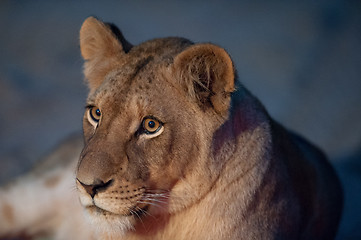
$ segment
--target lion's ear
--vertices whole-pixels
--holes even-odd
[[[183,85],[190,96],[194,98],[199,103],[202,108],[213,107],[216,112],[224,116],[227,114],[230,106],[230,95],[235,89],[235,74],[232,60],[225,50],[212,44],[198,44],[190,47],[183,51],[174,59],[173,72],[178,80]]]
[[[80,47],[82,56],[85,61],[84,66],[84,74],[89,84],[91,91],[95,90],[100,85],[104,79],[105,75],[117,65],[121,56],[131,49],[132,45],[126,41],[118,28],[112,24],[105,23],[93,17],[89,17],[84,22],[80,31]]]

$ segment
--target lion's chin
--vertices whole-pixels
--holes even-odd
[[[86,206],[85,211],[86,218],[92,228],[99,237],[100,239],[107,238],[111,238],[109,239],[120,237],[124,235],[128,232],[134,229],[135,220],[132,215],[126,216],[113,213],[106,211],[95,206],[87,207]]]

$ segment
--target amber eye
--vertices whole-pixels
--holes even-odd
[[[101,112],[99,108],[95,107],[89,107],[88,112],[88,119],[93,125],[97,125],[101,117]]]
[[[146,134],[152,134],[157,133],[161,128],[162,130],[162,123],[154,118],[148,117],[144,119],[142,123],[142,126]]]

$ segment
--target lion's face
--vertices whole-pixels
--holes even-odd
[[[203,124],[201,116],[192,110],[192,105],[169,83],[163,79],[152,77],[147,70],[154,67],[150,63],[143,70],[131,79],[120,71],[108,78],[104,82],[95,93],[89,96],[88,107],[84,115],[84,132],[86,144],[82,154],[79,168],[78,177],[86,185],[92,185],[96,181],[100,187],[88,190],[95,192],[90,194],[84,191],[81,198],[83,203],[94,216],[115,214],[129,217],[138,217],[153,206],[159,209],[167,208],[168,204],[170,191],[177,182],[184,177],[200,156]],[[91,194],[95,194],[92,202]]]
[[[108,231],[122,232],[135,226],[137,222],[149,216],[153,218],[175,212],[187,207],[202,197],[209,189],[217,174],[212,162],[211,149],[213,134],[222,123],[227,115],[229,103],[229,94],[233,89],[233,77],[231,86],[224,86],[218,83],[211,83],[209,78],[216,79],[230,73],[210,71],[208,65],[202,66],[194,72],[188,63],[199,55],[199,51],[205,51],[207,57],[214,58],[221,49],[207,45],[204,50],[194,47],[190,53],[183,50],[192,44],[184,39],[165,39],[155,40],[124,50],[124,39],[117,39],[108,26],[90,17],[84,24],[81,31],[81,45],[83,58],[88,61],[85,66],[85,74],[89,82],[90,90],[83,122],[85,145],[80,158],[77,171],[77,185],[81,201],[90,220],[102,229]],[[211,87],[223,89],[220,97]],[[209,59],[195,62],[205,64]],[[206,79],[207,85],[198,81]],[[94,39],[89,42],[89,35]]]

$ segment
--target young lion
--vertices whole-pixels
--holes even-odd
[[[56,239],[198,239],[333,239],[336,233],[342,206],[342,191],[338,178],[322,153],[303,139],[287,131],[270,117],[260,103],[237,81],[233,63],[225,50],[212,44],[195,44],[184,38],[167,38],[153,40],[134,46],[127,42],[116,27],[91,17],[84,22],[80,32],[81,53],[85,61],[84,71],[90,90],[83,122],[85,146],[81,152],[82,142],[78,137],[67,141],[40,166],[26,176],[0,190],[0,236],[51,234]],[[80,159],[76,161],[81,150]]]

